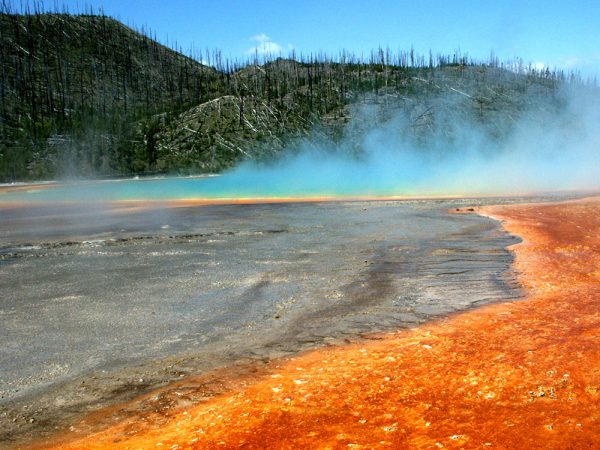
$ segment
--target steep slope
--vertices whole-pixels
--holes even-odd
[[[309,137],[313,142],[344,143],[351,154],[359,154],[364,135],[382,124],[393,124],[398,137],[427,150],[441,143],[457,141],[465,128],[474,128],[490,142],[502,141],[524,117],[538,121],[565,107],[564,88],[580,82],[559,71],[541,71],[521,66],[504,66],[494,59],[482,64],[457,55],[422,58],[412,51],[395,54],[380,49],[365,60],[343,53],[335,61],[326,55],[234,63],[223,59],[217,50],[210,59],[216,68],[205,66],[106,16],[53,14],[20,15],[0,14],[0,181],[76,176],[112,176],[153,173],[192,173],[221,171],[245,159],[269,159],[294,148],[298,137]]]
[[[70,143],[72,148],[75,134],[83,134],[94,131],[97,135],[87,141],[117,140],[122,131],[123,123],[166,110],[182,109],[206,100],[208,88],[215,78],[216,71],[178,53],[108,17],[102,16],[77,16],[57,14],[17,15],[1,14],[0,18],[1,114],[1,144],[3,157],[0,161],[0,172],[6,177],[7,171],[16,177],[25,175],[35,153],[45,150],[56,154]],[[106,145],[95,145],[96,158],[88,158],[89,162],[99,159],[90,169],[99,169],[102,164],[109,165],[114,142],[110,142]]]

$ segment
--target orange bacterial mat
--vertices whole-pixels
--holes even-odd
[[[362,343],[313,350],[293,358],[272,362],[268,369],[249,379],[229,380],[226,391],[205,402],[196,402],[167,415],[140,413],[106,429],[60,447],[73,449],[116,448],[210,449],[214,448],[279,449],[318,448],[495,448],[518,449],[547,448],[559,449],[600,448],[600,197],[573,202],[479,208],[478,212],[503,220],[506,230],[525,239],[514,248],[520,280],[527,290],[526,300],[490,305],[409,330],[382,335]]]

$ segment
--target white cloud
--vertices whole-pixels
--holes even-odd
[[[290,51],[294,48],[290,43],[284,46],[272,40],[269,36],[264,33],[259,34],[251,37],[250,40],[256,42],[255,46],[247,50],[245,54],[254,54],[256,53],[260,55],[277,55],[283,53],[285,50]]]
[[[545,69],[549,66],[543,62],[538,62],[535,62],[532,64],[532,68],[538,71],[546,70]]]
[[[594,54],[589,54],[584,57],[573,55],[566,56],[558,59],[556,64],[559,69],[563,69],[567,71],[577,71],[585,77],[592,77],[600,74],[600,53],[592,53]]]
[[[558,61],[562,66],[568,69],[598,66],[600,62],[600,52],[595,54],[591,54],[584,58],[577,56],[570,56],[564,57]]]
[[[564,58],[559,61],[563,67],[564,66],[567,69],[571,69],[584,64],[587,62],[576,56],[569,56],[565,58]]]

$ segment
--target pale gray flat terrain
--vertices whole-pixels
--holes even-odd
[[[0,438],[7,442],[31,429],[43,432],[86,410],[124,399],[181,376],[240,361],[278,357],[323,344],[358,338],[362,334],[414,326],[427,320],[489,302],[515,298],[521,294],[510,270],[512,256],[505,248],[518,240],[504,233],[497,222],[476,215],[449,215],[448,210],[473,205],[477,200],[448,201],[358,202],[213,206],[120,212],[90,208],[7,208],[0,210],[0,407]]]

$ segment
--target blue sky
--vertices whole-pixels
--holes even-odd
[[[380,46],[405,50],[413,46],[419,53],[451,53],[456,49],[476,58],[487,58],[492,50],[504,61],[519,57],[527,63],[578,70],[586,77],[600,73],[600,0],[575,0],[571,1],[541,0],[516,1],[420,0],[401,1],[383,0],[360,1],[346,0],[248,0],[193,1],[189,0],[96,0],[96,1],[62,1],[73,11],[82,10],[86,4],[103,9],[105,13],[133,26],[152,28],[162,43],[177,43],[187,53],[192,49],[220,49],[225,57],[243,59],[256,48],[286,55],[293,49],[298,53],[315,53],[322,51],[335,56],[343,48],[357,55],[366,54]],[[52,9],[55,2],[45,1],[46,7]]]

